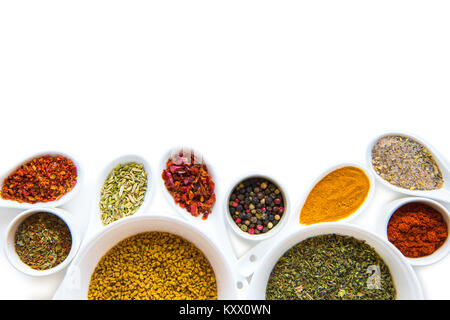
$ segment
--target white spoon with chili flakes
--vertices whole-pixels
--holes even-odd
[[[429,143],[423,139],[413,134],[398,132],[387,132],[375,138],[369,145],[366,152],[366,157],[368,165],[378,181],[392,191],[412,196],[424,197],[445,202],[450,203],[450,166],[446,159]]]
[[[77,160],[71,155],[57,151],[45,151],[33,155],[22,161],[2,175],[0,177],[0,208],[28,209],[45,207],[49,208],[53,208],[61,206],[65,204],[73,198],[79,191],[81,187],[83,179],[83,172],[79,161]],[[75,182],[73,186],[57,196],[55,200],[47,201],[39,201],[39,199],[35,199],[32,201],[25,201],[19,197],[16,201],[3,192],[3,187],[8,192],[9,187],[4,184],[9,182],[7,179],[14,174],[25,165],[29,164],[32,160],[41,158],[48,156],[53,157],[60,156],[70,161],[73,165],[75,172],[71,177]],[[36,191],[37,186],[35,185],[28,186]],[[63,172],[62,172],[67,177],[71,176]],[[44,192],[46,190],[40,190],[40,192]]]

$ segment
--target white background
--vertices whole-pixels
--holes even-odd
[[[225,190],[233,180],[249,171],[259,171],[275,177],[287,188],[293,210],[315,179],[328,167],[343,161],[365,162],[365,149],[372,138],[387,130],[411,131],[430,142],[449,160],[450,148],[447,110],[450,106],[450,3],[446,1],[242,1],[4,1],[0,2],[0,137],[2,149],[0,156],[0,172],[4,172],[31,154],[52,149],[72,154],[81,161],[86,174],[85,186],[66,208],[85,229],[94,195],[93,183],[104,166],[116,157],[126,153],[135,153],[146,157],[156,172],[162,156],[170,147],[184,144],[199,149],[217,170],[220,187]],[[0,257],[0,299],[50,299],[64,274],[38,279],[25,276],[10,266],[2,250]],[[433,265],[416,269],[427,299],[448,299],[450,256]],[[375,197],[373,204],[364,214],[368,228],[381,211],[387,197]],[[0,245],[7,225],[20,210],[0,209]],[[167,210],[168,206],[161,192],[157,190],[151,210]]]

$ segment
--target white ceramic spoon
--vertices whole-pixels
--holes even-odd
[[[429,198],[448,203],[450,203],[450,166],[446,159],[429,143],[423,139],[412,134],[399,132],[387,132],[375,138],[369,145],[366,152],[366,157],[368,166],[378,181],[385,186],[393,191],[411,196],[424,197]],[[439,189],[431,190],[411,190],[395,186],[382,178],[377,174],[372,165],[372,150],[377,141],[381,138],[387,136],[392,136],[390,135],[407,137],[423,145],[432,155],[441,170],[444,182],[443,186]]]
[[[101,214],[99,205],[101,188],[102,188],[107,178],[113,169],[120,164],[124,164],[132,162],[138,163],[143,165],[144,169],[147,173],[147,187],[143,202],[133,215],[141,215],[145,213],[152,199],[154,192],[154,180],[155,178],[151,169],[150,165],[146,159],[138,155],[130,154],[118,157],[107,164],[97,178],[95,192],[96,192],[92,206],[88,228],[85,237],[84,242],[86,242],[97,233],[102,231],[105,227],[101,220]],[[110,224],[114,224],[123,219],[127,219],[131,216],[127,217],[124,217],[110,223]]]
[[[77,169],[77,181],[75,185],[72,190],[68,192],[60,198],[56,200],[47,202],[38,202],[33,204],[29,203],[13,201],[0,198],[0,208],[5,208],[26,209],[46,207],[52,208],[61,206],[61,205],[65,204],[79,191],[82,184],[83,176],[83,172],[79,162],[72,156],[65,153],[54,151],[48,151],[35,154],[28,158],[9,170],[4,174],[0,176],[0,182],[2,187],[4,181],[8,176],[22,165],[30,161],[35,158],[46,155],[53,155],[51,156],[60,155],[66,157],[72,160],[75,165]]]

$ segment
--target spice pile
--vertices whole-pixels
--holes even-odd
[[[46,270],[55,267],[66,259],[71,249],[72,241],[70,230],[64,221],[58,217],[50,213],[44,212],[40,212],[32,215],[26,218],[19,226],[15,234],[15,250],[21,261],[33,269],[38,270]]]
[[[102,258],[92,274],[88,292],[88,299],[93,300],[208,300],[217,299],[217,289],[214,271],[203,253],[191,243],[175,235],[161,232],[144,232],[123,240],[107,252]]]
[[[360,206],[364,203],[370,189],[370,182],[364,171],[356,167],[351,166],[347,166],[335,170],[324,177],[316,184],[309,194],[300,212],[300,223],[306,225],[324,222],[331,222],[340,220],[346,218],[356,212]]]
[[[389,241],[395,245],[406,257],[415,258],[423,257],[431,254],[441,247],[448,237],[447,225],[443,218],[441,213],[424,203],[418,202],[412,202],[402,206],[395,211],[391,217],[388,224],[387,233]]]
[[[228,204],[229,212],[233,220],[242,231],[251,234],[262,234],[267,232],[277,225],[282,217],[285,210],[284,198],[280,189],[272,182],[264,178],[259,177],[247,179],[241,182],[235,187],[231,193]]]
[[[371,246],[362,241],[349,236],[344,236],[333,234],[328,234],[308,238],[290,249],[282,256],[273,269],[270,275],[266,290],[266,299],[271,300],[348,300],[352,299],[371,300],[392,300],[396,298],[396,290],[389,269],[382,259]]]
[[[211,214],[216,198],[214,191],[215,185],[205,163],[194,155],[193,151],[186,153],[181,151],[167,160],[166,168],[162,173],[162,177],[166,188],[178,205],[183,208],[193,216],[196,217],[201,215],[203,220],[206,220],[209,214]]]
[[[10,174],[3,182],[1,193],[1,198],[3,199],[21,202],[31,203],[55,201],[73,189],[77,181],[77,169],[72,160],[60,155],[44,155],[33,159],[24,164]]]
[[[117,165],[109,174],[100,192],[100,199],[99,204],[102,224],[106,225],[121,218],[133,215],[143,203],[147,189],[147,174],[143,164],[132,162]]]
[[[379,139],[375,144],[372,150],[372,164],[374,169],[378,175],[388,182],[398,187],[413,190],[432,190],[441,188],[443,185],[443,179],[441,171],[438,165],[429,150],[424,146],[413,139],[401,136],[386,136]]]

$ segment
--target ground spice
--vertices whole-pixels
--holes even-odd
[[[144,200],[147,188],[147,174],[143,164],[132,162],[122,164],[118,164],[109,174],[104,183],[100,192],[99,208],[101,214],[100,218],[104,226],[117,220],[134,214],[142,204]]]
[[[144,232],[124,239],[106,253],[100,260],[91,277],[88,293],[88,299],[93,300],[208,300],[217,299],[217,290],[214,272],[209,262],[200,250],[191,243],[180,237],[169,233],[159,232]]]
[[[393,280],[388,267],[375,250],[365,242],[349,236],[330,234],[326,234],[309,238],[292,247],[278,261],[271,272],[266,289],[266,299],[271,300],[392,300],[396,298],[396,291]]]
[[[8,176],[3,182],[1,193],[2,200],[3,199],[29,203],[46,202],[57,200],[70,191],[71,191],[77,182],[77,169],[72,160],[60,155],[44,155],[33,159],[22,165]]]
[[[300,223],[307,225],[323,222],[331,222],[340,220],[349,216],[358,210],[358,209],[364,202],[370,189],[370,181],[364,171],[356,167],[351,166],[347,166],[335,170],[328,174],[315,185],[309,194],[300,212]]]
[[[284,197],[279,187],[267,179],[260,177],[246,179],[240,182],[232,191],[229,199],[228,206],[229,213],[236,224],[242,231],[252,235],[262,234],[270,231],[273,227],[277,225],[282,217],[285,211]]]
[[[429,150],[424,146],[418,142],[410,138],[402,136],[386,136],[379,139],[375,144],[372,150],[372,166],[379,176],[388,182],[398,187],[411,190],[432,190],[441,188],[444,182],[441,170]]]
[[[187,153],[180,151],[169,158],[166,164],[166,168],[162,173],[162,177],[166,188],[173,198],[175,202],[182,208],[186,209],[192,216],[196,217],[202,214],[202,219],[206,220],[209,214],[211,214],[216,198],[214,191],[215,185],[205,163],[197,158],[192,151]]]
[[[416,202],[411,202],[397,209],[391,217],[388,224],[387,233],[389,241],[395,245],[406,257],[413,258],[423,257],[431,254],[441,247],[448,237],[448,230],[447,225],[443,218],[441,213],[424,203]]]
[[[17,254],[22,261],[33,269],[40,270],[46,270],[56,266],[65,260],[69,253],[71,248],[72,242],[71,234],[69,229],[65,222],[60,218],[50,213],[44,212],[40,212],[32,215],[26,218],[19,226],[15,235],[15,249]]]

